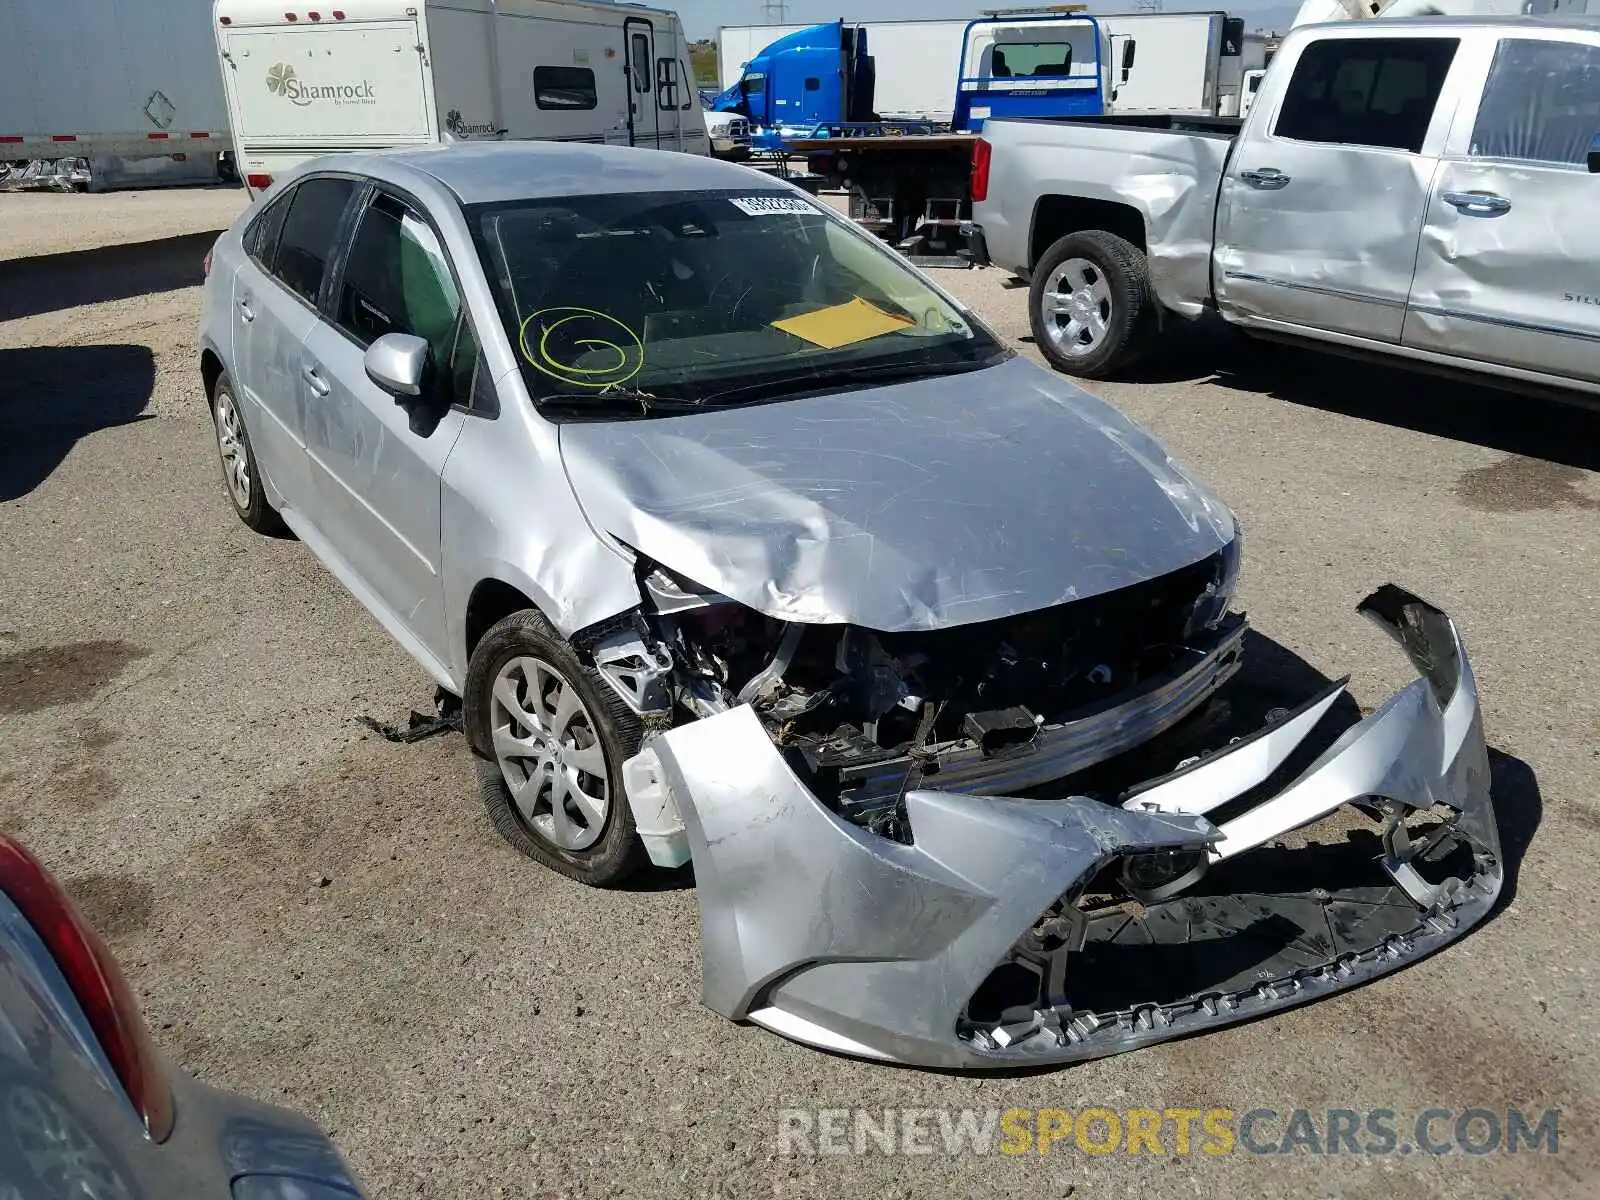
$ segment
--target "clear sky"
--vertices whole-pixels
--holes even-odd
[[[843,18],[853,21],[974,17],[986,8],[1020,7],[1024,0],[855,0],[847,4],[839,0],[788,0],[786,22],[796,24],[818,23]],[[653,5],[677,10],[691,39],[714,39],[720,26],[765,23],[763,0],[647,0]],[[1286,29],[1299,5],[1293,0],[1249,0],[1211,5],[1193,0],[1166,0],[1166,12],[1225,10],[1245,18],[1248,26]],[[1134,12],[1134,0],[1090,2],[1090,13]]]

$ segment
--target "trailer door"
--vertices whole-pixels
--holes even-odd
[[[629,114],[628,125],[630,145],[640,145],[657,149],[661,139],[660,113],[654,95],[654,27],[648,18],[629,16],[624,23],[626,73],[629,85]]]
[[[252,149],[338,150],[436,141],[421,35],[414,19],[237,29],[224,32],[223,50],[227,81],[237,117],[235,137]]]

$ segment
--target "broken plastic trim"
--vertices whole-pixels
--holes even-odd
[[[1181,804],[1185,795],[1212,791],[1220,774],[1247,776],[1233,755],[1252,756],[1293,718],[1187,771],[1185,789],[1153,808],[1148,787],[1119,807],[1086,797],[1038,802],[917,790],[905,798],[914,845],[887,841],[825,809],[794,775],[747,706],[666,732],[651,745],[660,785],[682,817],[695,868],[702,929],[703,999],[714,1010],[840,1052],[929,1066],[975,1068],[1077,1060],[1115,1053],[1299,1004],[1380,976],[1459,937],[1489,913],[1503,878],[1475,682],[1456,630],[1442,612],[1400,589],[1388,586],[1360,605],[1406,649],[1422,676],[1332,743],[1289,787],[1219,824]],[[1217,894],[1219,884],[1264,862],[1303,851],[1255,849],[1353,803],[1393,821],[1432,811],[1444,814],[1464,868],[1426,890],[1405,878],[1431,840],[1390,833],[1380,865],[1388,879],[1383,920],[1354,930],[1360,945],[1291,937],[1268,978],[1216,969],[1216,985],[1077,1005],[1066,997],[1095,975],[1094,956],[1117,943],[1091,912],[1069,913],[1090,886],[1141,855],[1205,855],[1210,867],[1201,888],[1164,903],[1209,905],[1224,922],[1256,893]],[[991,1014],[972,1011],[996,968],[1031,956],[1045,993],[1023,1012],[1001,1000]],[[1157,964],[1173,953],[1206,966],[1213,951],[1151,939],[1141,956]],[[1315,892],[1275,900],[1281,916],[1294,903],[1324,904]],[[1357,888],[1332,903],[1361,905],[1366,894]],[[1110,979],[1137,983],[1138,971],[1118,970]]]

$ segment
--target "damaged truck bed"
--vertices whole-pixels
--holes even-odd
[[[1027,738],[962,754],[891,758],[877,773],[849,778],[822,770],[814,743],[795,751],[751,688],[740,705],[657,735],[626,770],[640,831],[658,862],[693,860],[701,919],[705,1002],[717,1012],[822,1048],[880,1060],[945,1068],[987,1068],[1088,1059],[1231,1023],[1315,999],[1383,975],[1460,936],[1486,916],[1503,879],[1475,683],[1460,637],[1444,612],[1389,584],[1358,607],[1397,641],[1420,677],[1322,748],[1314,736],[1345,690],[1342,681],[1169,772],[1113,791],[1049,798],[1028,794],[1030,785],[1113,757],[1155,768],[1149,741],[1194,714],[1237,670],[1243,620],[1220,622],[1209,649],[1086,717],[1039,723]]]

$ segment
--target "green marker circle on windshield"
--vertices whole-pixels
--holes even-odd
[[[524,359],[538,371],[568,386],[599,390],[627,383],[642,371],[645,361],[644,345],[637,333],[623,322],[601,311],[575,306],[558,306],[537,311],[524,320],[519,332],[519,346]],[[536,343],[530,346],[529,334],[537,322],[540,327]],[[580,365],[593,356],[594,365]]]

